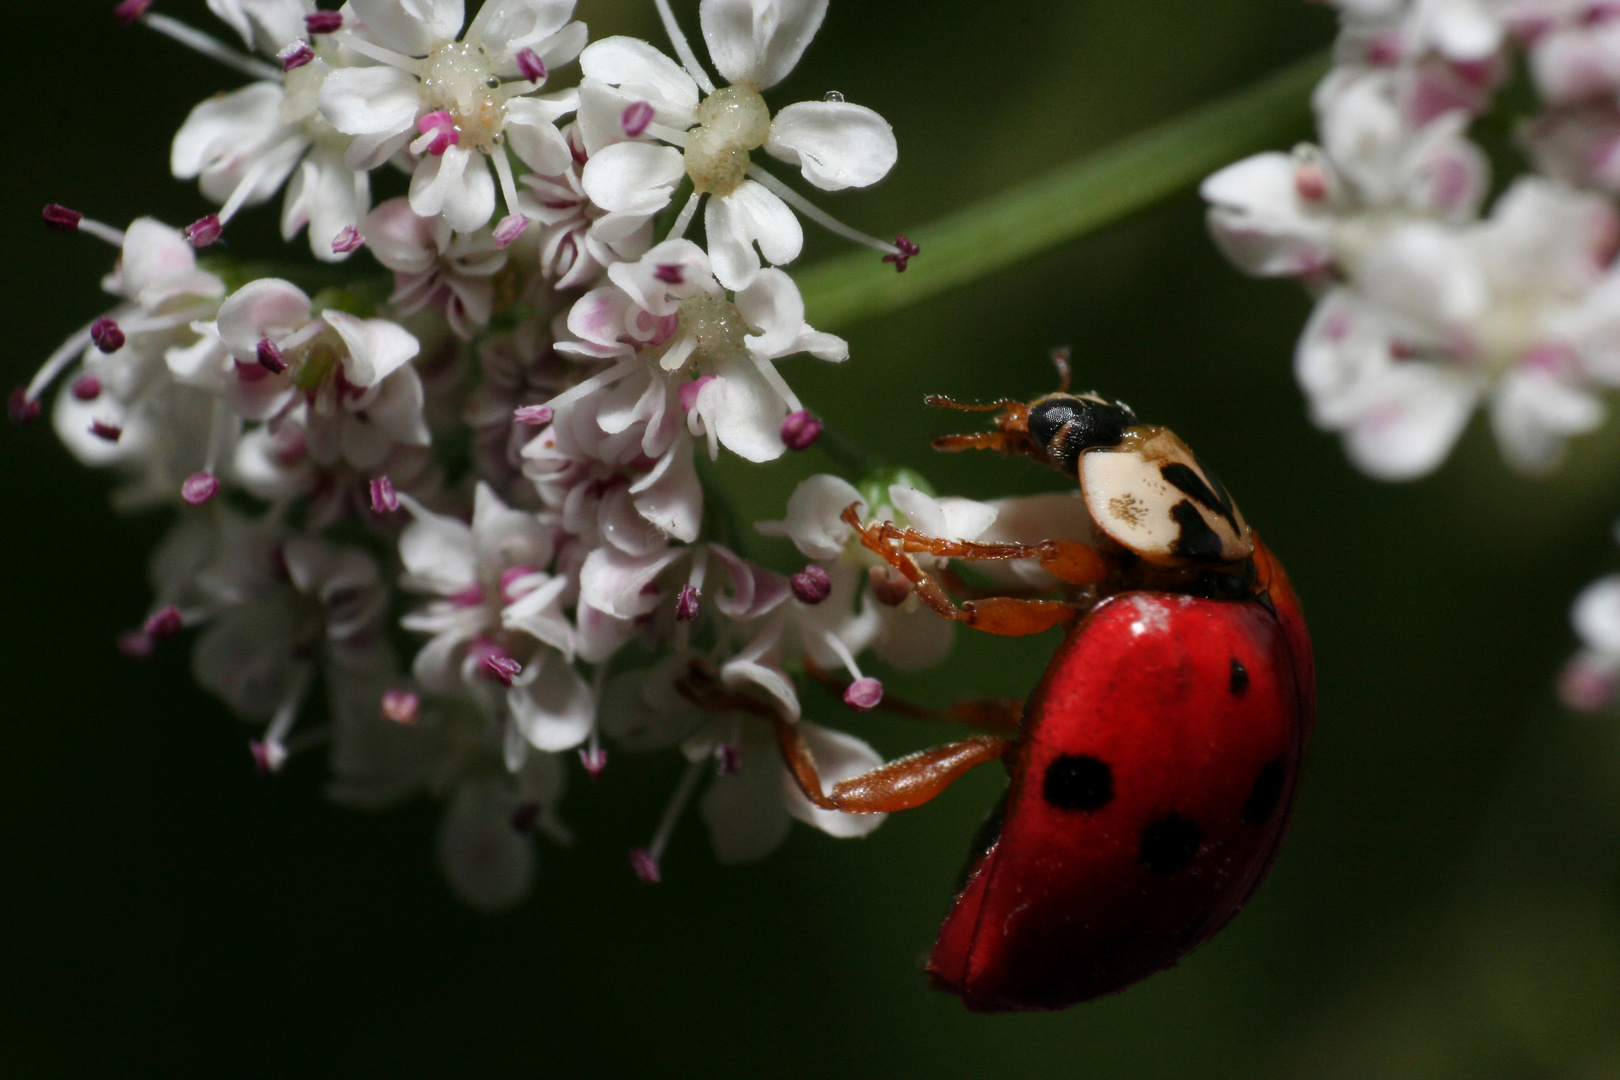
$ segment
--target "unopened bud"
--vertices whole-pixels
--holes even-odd
[[[880,681],[871,677],[864,677],[854,681],[844,692],[843,699],[846,705],[858,711],[868,711],[876,707],[883,698],[883,687]]]
[[[92,341],[100,352],[107,354],[114,353],[123,348],[127,337],[114,319],[103,317],[92,324],[90,332]]]
[[[781,436],[785,445],[791,450],[804,450],[813,445],[822,434],[822,423],[807,410],[800,410],[789,415],[783,422],[781,429]]]
[[[825,569],[819,565],[812,563],[790,578],[790,586],[796,598],[808,605],[819,604],[829,596],[831,591],[831,578]]]

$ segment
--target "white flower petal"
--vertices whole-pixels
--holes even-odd
[[[1208,214],[1210,232],[1223,253],[1243,271],[1259,276],[1293,276],[1313,272],[1329,265],[1332,260],[1330,245],[1332,218],[1309,210],[1299,195],[1296,177],[1300,163],[1293,155],[1273,152],[1256,155],[1227,166],[1204,180],[1199,189],[1202,197],[1211,204]]]
[[[568,172],[572,159],[571,150],[556,124],[556,113],[539,99],[520,97],[507,102],[505,132],[509,146],[530,170],[542,176],[554,176]]]
[[[617,87],[630,100],[645,100],[653,106],[661,121],[683,129],[692,125],[699,100],[699,89],[689,74],[676,62],[646,42],[630,37],[616,36],[597,41],[585,48],[579,58],[581,72],[585,79]]]
[[[543,648],[526,666],[521,678],[525,684],[513,686],[507,697],[509,708],[524,736],[533,747],[544,751],[559,752],[579,746],[589,736],[595,717],[595,701],[589,686],[572,665],[556,652]]]
[[[718,370],[716,378],[699,390],[693,411],[728,450],[749,461],[760,462],[773,460],[786,451],[781,435],[781,427],[788,414],[788,408],[750,360],[727,363]]]
[[[1588,391],[1568,384],[1550,373],[1520,368],[1508,373],[1494,390],[1490,415],[1492,427],[1504,455],[1512,466],[1524,472],[1539,474],[1549,472],[1561,462],[1565,440],[1570,436],[1595,430],[1605,418],[1606,410],[1602,402]]]
[[[883,763],[882,757],[866,742],[845,733],[807,722],[801,722],[800,728],[816,762],[824,790],[838,782],[877,767]],[[839,839],[864,836],[882,824],[887,814],[854,814],[819,809],[810,803],[787,770],[781,772],[782,788],[789,814]]]
[[[464,39],[482,44],[493,57],[503,61],[520,49],[535,46],[561,29],[572,16],[574,0],[487,0],[468,27]]]
[[[854,530],[839,517],[846,508],[855,503],[861,516],[867,512],[866,504],[857,489],[839,477],[828,474],[814,474],[798,484],[788,502],[783,528],[802,554],[812,560],[834,559],[855,539]]]
[[[581,184],[591,201],[608,211],[644,215],[655,214],[668,204],[675,185],[685,176],[684,161],[680,150],[660,144],[633,142],[620,142],[603,147],[587,161],[581,174]]]
[[[386,319],[361,319],[345,312],[329,309],[321,316],[343,339],[348,348],[348,354],[343,361],[345,377],[356,387],[367,388],[378,384],[413,358],[421,350],[418,340],[401,326]]]
[[[705,234],[715,277],[730,290],[746,289],[752,284],[760,268],[760,259],[753,248],[756,241],[767,262],[779,264],[792,261],[802,250],[803,232],[797,218],[782,200],[755,181],[747,180],[726,197],[709,196],[705,205]]]
[[[776,84],[791,71],[823,22],[828,0],[701,0],[700,25],[713,62],[726,81],[762,91]]]
[[[380,44],[396,52],[415,57],[425,56],[437,46],[457,40],[464,22],[464,6],[462,0],[350,0],[354,12],[366,25],[366,32]]]
[[[256,362],[258,343],[264,339],[279,340],[304,327],[311,321],[312,306],[308,295],[290,282],[273,278],[261,278],[250,282],[227,299],[221,307],[217,324],[220,338],[233,355],[245,362]]]
[[[765,149],[773,156],[800,167],[805,179],[820,189],[830,191],[869,186],[885,177],[897,161],[898,147],[891,126],[876,111],[850,102],[820,102],[793,103],[780,111],[773,120]]]
[[[422,109],[419,84],[415,77],[399,69],[384,65],[335,69],[325,78],[319,92],[319,108],[323,117],[339,131],[351,135],[391,135],[411,131]],[[355,168],[368,168],[374,166],[356,163]]]
[[[441,214],[455,231],[464,233],[476,231],[488,222],[497,204],[495,183],[485,156],[481,153],[458,146],[450,146],[442,155],[425,157],[420,161],[412,175],[409,192],[411,209],[426,218]]]
[[[1586,647],[1613,657],[1620,657],[1620,573],[1604,577],[1590,584],[1577,597],[1572,608],[1572,623]]]
[[[410,504],[414,520],[402,531],[399,541],[400,556],[409,577],[407,584],[448,597],[455,596],[478,584],[478,565],[472,527],[454,518],[428,511],[414,503]]]

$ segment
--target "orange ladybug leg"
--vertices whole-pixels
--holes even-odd
[[[986,449],[1009,455],[1024,453],[1024,444],[1028,441],[1026,435],[997,431],[942,436],[935,438],[931,444],[933,449],[944,452],[956,452],[972,449]]]
[[[1101,556],[1083,544],[1065,541],[1044,541],[1038,544],[994,544],[936,538],[886,522],[861,526],[856,508],[860,504],[850,504],[840,517],[856,529],[863,545],[889,563],[910,582],[921,600],[939,615],[987,632],[1007,636],[1022,636],[1041,632],[1061,623],[1072,622],[1080,612],[1068,602],[997,596],[968,601],[958,607],[935,578],[923,571],[910,556],[914,551],[950,558],[999,560],[1036,557],[1047,570],[1070,584],[1095,584],[1105,579],[1108,569]]]
[[[978,561],[1001,561],[1035,558],[1044,569],[1066,583],[1077,585],[1096,585],[1106,579],[1109,569],[1101,555],[1087,545],[1074,541],[1045,540],[1037,543],[981,542],[935,538],[909,528],[903,529],[887,522],[873,526],[880,542],[896,541],[904,553],[925,553],[941,557]]]
[[[892,812],[911,808],[931,800],[968,769],[1002,757],[1014,745],[1014,739],[984,734],[902,757],[871,770],[836,782],[829,791],[824,789],[813,756],[797,724],[778,719],[775,728],[784,761],[801,790],[813,804],[823,809],[855,813]]]

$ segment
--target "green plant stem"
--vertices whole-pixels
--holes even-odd
[[[908,234],[922,249],[903,275],[865,251],[822,262],[795,275],[804,297],[809,321],[819,329],[841,329],[866,318],[896,310],[957,285],[971,282],[1125,217],[1187,187],[1226,164],[1298,134],[1304,120],[1309,90],[1328,68],[1328,56],[1324,52],[1301,60],[1242,90],[1199,107],[1025,183],[949,215]]]

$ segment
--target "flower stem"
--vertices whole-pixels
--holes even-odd
[[[1328,68],[1328,55],[1319,52],[1297,62],[1233,94],[1218,99],[908,233],[922,251],[902,275],[863,252],[828,260],[796,274],[810,321],[819,329],[835,330],[921,300],[949,288],[983,278],[1031,256],[1119,220],[1185,188],[1233,160],[1285,140],[1302,128],[1310,89]]]

